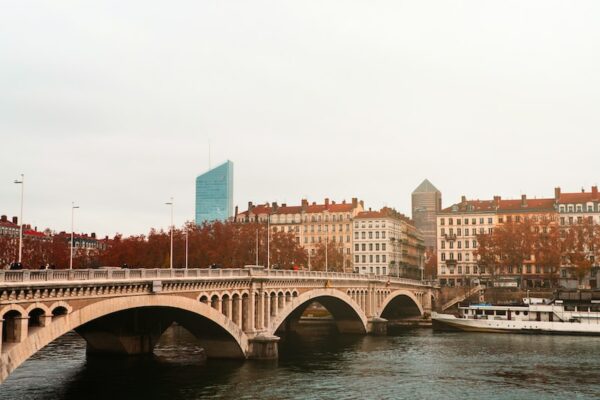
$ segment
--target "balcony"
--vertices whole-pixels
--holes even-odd
[[[446,240],[451,241],[456,240],[457,237],[456,234],[445,234],[443,235]]]

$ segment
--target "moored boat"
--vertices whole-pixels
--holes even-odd
[[[519,333],[586,335],[600,335],[600,301],[568,304],[560,300],[546,301],[542,299],[524,299],[523,304],[506,306],[485,304],[477,304],[459,308],[459,315],[433,313],[432,320],[434,330],[454,330],[474,332]]]

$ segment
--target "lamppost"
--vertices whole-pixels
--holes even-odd
[[[23,212],[24,192],[24,174],[21,174],[21,180],[14,180],[14,184],[21,184],[21,201],[20,208],[19,225],[20,223],[19,240],[18,261],[20,265],[22,261],[23,238]]]
[[[71,224],[71,239],[70,254],[70,258],[69,269],[71,270],[73,267],[73,261],[74,241],[74,210],[79,208],[79,206],[75,206],[73,201],[71,209],[72,213]]]
[[[267,215],[267,270],[271,269],[270,268],[270,215]]]
[[[189,235],[189,229],[186,225],[185,236],[185,248],[186,246],[185,253],[185,268],[188,269],[188,259],[189,239],[188,241]]]
[[[325,272],[328,272],[328,235],[327,233],[325,244]]]
[[[171,213],[170,236],[170,269],[173,269],[173,208],[174,204],[173,197],[170,197],[170,202],[166,202],[165,205],[170,205]]]

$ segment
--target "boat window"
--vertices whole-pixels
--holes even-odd
[[[485,310],[485,315],[491,316],[489,315],[494,315],[494,310]]]
[[[520,315],[520,311],[515,311],[515,315]]]
[[[504,310],[497,310],[496,313],[496,315],[504,315],[502,316],[506,315],[506,311]]]
[[[525,316],[529,315],[528,314],[528,311],[524,311],[523,314]]]
[[[476,315],[483,315],[483,310],[478,310],[480,309],[476,310]]]

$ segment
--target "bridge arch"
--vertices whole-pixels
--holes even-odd
[[[4,348],[0,356],[0,382],[4,381],[12,371],[45,346],[70,331],[79,329],[89,323],[120,312],[129,310],[154,308],[169,309],[184,313],[193,317],[200,318],[213,326],[225,335],[228,341],[225,350],[229,354],[224,357],[245,358],[248,351],[248,337],[239,327],[219,311],[214,309],[210,305],[185,297],[161,295],[153,295],[151,296],[138,296],[123,298],[112,298],[99,301],[55,319],[46,327],[38,329],[15,343],[10,343],[10,348]],[[215,346],[217,351],[223,351],[223,343],[215,343],[213,339],[200,340],[210,358],[212,350],[211,345]],[[23,317],[28,315],[21,306],[12,305],[2,309],[3,316],[10,312],[18,313]],[[55,307],[63,307],[61,304]]]
[[[380,318],[393,319],[402,316],[421,316],[424,314],[424,310],[420,300],[418,298],[412,291],[401,289],[389,293],[379,308],[377,314]]]
[[[297,320],[312,302],[317,302],[325,307],[332,315],[340,332],[345,333],[359,333],[363,334],[367,333],[367,317],[361,307],[349,296],[340,290],[324,288],[322,289],[315,289],[293,296],[290,291],[286,291],[283,296],[284,306],[271,321],[268,331],[269,335],[274,335],[281,326],[289,319]],[[283,294],[280,291],[278,298]]]

